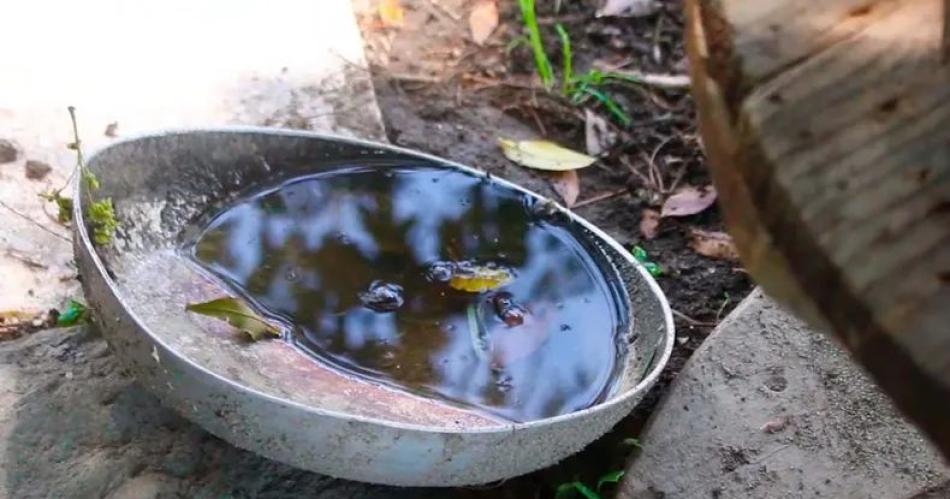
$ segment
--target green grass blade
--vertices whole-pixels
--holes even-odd
[[[609,96],[603,92],[597,89],[585,86],[584,91],[602,103],[613,116],[625,126],[629,126],[633,119]]]
[[[529,39],[533,54],[536,67],[543,84],[546,88],[550,88],[554,81],[553,71],[549,60],[544,49],[535,10],[535,0],[519,0],[519,3],[524,23],[529,33]]]
[[[555,27],[561,42],[562,58],[562,93],[566,96],[572,94],[573,81],[574,79],[572,65],[573,57],[570,36],[561,23],[557,23]]]

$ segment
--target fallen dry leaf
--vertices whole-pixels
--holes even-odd
[[[737,250],[731,237],[726,233],[718,231],[707,231],[695,228],[690,228],[690,247],[699,254],[711,258],[738,261],[739,257]]]
[[[710,207],[716,201],[716,191],[712,186],[708,186],[699,188],[692,186],[685,186],[678,189],[671,195],[666,200],[663,204],[661,211],[661,217],[677,217],[693,215],[701,212]]]
[[[559,194],[567,208],[571,208],[576,202],[580,194],[579,177],[575,169],[562,172],[552,172],[550,175],[552,188]]]
[[[641,217],[639,227],[641,233],[645,239],[650,240],[656,237],[658,228],[660,221],[660,213],[655,210],[649,209],[644,209],[641,213]]]
[[[256,341],[268,337],[280,337],[280,329],[258,315],[247,305],[239,299],[231,297],[222,297],[208,302],[187,304],[185,309],[192,312],[222,320],[248,336],[251,340]]]
[[[498,12],[495,0],[481,0],[474,5],[469,16],[469,26],[472,39],[476,44],[481,45],[486,41],[498,25]]]
[[[638,17],[651,15],[657,12],[660,7],[656,0],[606,0],[603,6],[596,13],[596,17],[611,16]]]
[[[393,27],[401,27],[404,23],[404,11],[400,3],[400,0],[380,0],[378,6],[378,13],[381,21],[384,26]]]
[[[510,160],[527,167],[547,171],[562,171],[573,170],[589,166],[595,162],[596,158],[565,148],[553,142],[541,140],[515,141],[499,137],[498,142],[502,149],[505,156]]]
[[[607,151],[616,141],[617,135],[611,128],[606,119],[588,109],[585,109],[585,136],[587,153],[592,156],[599,156]]]

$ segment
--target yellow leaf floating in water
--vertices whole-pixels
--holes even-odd
[[[521,141],[515,141],[499,137],[498,142],[505,156],[512,161],[527,167],[537,169],[549,171],[564,171],[580,169],[589,166],[595,162],[596,158],[565,148],[553,142],[541,140]]]
[[[513,277],[510,271],[506,269],[479,266],[475,266],[460,272],[455,272],[449,281],[449,286],[457,290],[475,293],[479,293],[491,290],[504,285],[511,281]]]
[[[231,297],[222,297],[208,302],[187,304],[186,310],[222,320],[244,333],[253,341],[257,341],[265,337],[280,337],[280,329],[263,319],[241,300]]]

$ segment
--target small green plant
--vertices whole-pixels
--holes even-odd
[[[93,233],[93,241],[100,246],[105,246],[112,242],[118,225],[113,204],[111,198],[94,199],[92,193],[100,187],[99,179],[85,166],[74,106],[69,106],[68,109],[73,128],[74,142],[70,143],[68,148],[75,150],[77,159],[73,175],[79,172],[80,180],[86,188],[87,213]],[[41,197],[56,204],[58,208],[58,218],[61,223],[66,223],[72,220],[73,199],[61,195],[61,193],[65,186],[53,192],[41,194]]]
[[[570,499],[575,498],[579,495],[586,499],[602,499],[601,493],[605,485],[619,483],[624,474],[624,470],[616,470],[605,473],[598,479],[596,488],[592,488],[581,481],[577,479],[569,482],[561,483],[557,488],[555,494],[555,499]]]
[[[594,69],[580,75],[575,75],[573,67],[573,50],[570,35],[561,23],[554,25],[560,42],[561,52],[560,93],[571,100],[573,104],[580,105],[591,99],[601,103],[608,112],[620,123],[626,126],[632,124],[632,119],[619,103],[602,89],[605,84],[619,81],[636,82],[634,78],[619,73],[603,72]],[[550,90],[554,85],[556,80],[549,58],[544,50],[543,39],[537,21],[535,9],[535,0],[519,0],[524,24],[529,36],[514,38],[506,50],[510,50],[523,43],[528,43],[531,47],[537,72],[545,88]]]
[[[638,245],[637,245],[632,248],[631,252],[635,259],[643,265],[651,275],[656,276],[662,275],[663,269],[660,265],[650,260],[650,259],[645,249]]]

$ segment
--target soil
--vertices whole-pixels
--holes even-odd
[[[492,486],[456,491],[455,497],[551,497],[559,484],[577,479],[593,485],[602,474],[622,468],[636,446],[623,441],[636,436],[673,378],[714,327],[754,286],[738,262],[702,257],[689,247],[689,228],[723,231],[722,219],[715,206],[693,216],[662,219],[656,236],[650,240],[639,231],[642,210],[657,209],[675,185],[707,186],[711,183],[698,135],[692,100],[687,91],[635,85],[615,85],[602,88],[632,119],[625,127],[596,100],[576,104],[556,91],[545,91],[536,77],[530,49],[523,43],[511,43],[523,35],[517,1],[499,0],[500,25],[482,47],[472,43],[468,23],[469,1],[401,0],[405,18],[401,26],[384,26],[375,10],[365,8],[359,14],[374,83],[390,142],[437,155],[485,170],[558,200],[547,174],[526,169],[505,159],[496,143],[498,137],[521,139],[543,138],[580,151],[585,151],[585,109],[607,119],[618,139],[596,165],[580,171],[581,194],[575,211],[629,247],[639,245],[665,270],[657,279],[676,313],[677,340],[672,357],[660,381],[639,407],[610,433],[579,454],[554,467]],[[554,25],[560,22],[570,35],[576,75],[592,68],[616,68],[661,74],[685,74],[687,66],[682,39],[682,13],[679,1],[661,1],[658,13],[641,18],[596,18],[597,0],[567,2],[538,2],[538,17],[546,49],[557,74],[562,59]],[[651,164],[660,181],[650,181]]]

